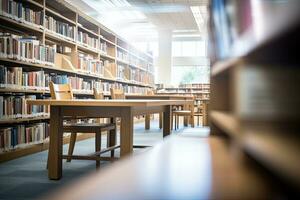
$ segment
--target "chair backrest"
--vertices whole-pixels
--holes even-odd
[[[125,99],[125,95],[123,90],[122,89],[118,89],[110,88],[111,95],[111,99]]]
[[[95,100],[96,99],[104,99],[104,96],[103,91],[98,90],[97,88],[93,88],[93,92]]]
[[[61,100],[66,100],[73,99],[73,94],[72,89],[70,84],[55,84],[52,82],[50,82],[49,85],[51,97],[52,99]]]
[[[149,88],[146,92],[146,95],[154,95],[154,91],[150,89]]]

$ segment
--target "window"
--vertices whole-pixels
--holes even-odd
[[[171,81],[173,85],[183,84],[196,83],[209,83],[209,77],[210,73],[209,66],[173,66],[172,69],[172,79]]]
[[[172,44],[172,56],[175,57],[196,57],[198,56],[205,57],[207,56],[206,51],[206,42],[202,40],[203,41],[196,40],[198,41],[193,40],[195,41],[173,41]]]

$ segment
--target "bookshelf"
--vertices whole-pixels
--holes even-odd
[[[197,99],[209,99],[210,89],[210,84],[199,83],[195,83],[193,84],[181,84],[177,87],[162,87],[162,89],[159,85],[156,90],[158,94],[177,94],[182,95],[187,94],[192,95]]]
[[[298,10],[300,6],[299,1],[287,1],[283,2],[273,1],[238,1],[226,2],[222,0],[212,0],[211,5],[210,38],[212,46],[211,59],[212,64],[211,75],[210,121],[212,134],[226,136],[235,150],[250,157],[254,164],[261,167],[268,174],[270,179],[283,184],[282,189],[292,193],[300,190],[300,175],[297,169],[300,164],[300,160],[296,157],[300,151],[299,134],[299,121],[300,117],[299,108],[300,103],[299,88],[299,78],[300,72],[298,67],[299,63],[298,49],[300,44],[299,36],[300,30],[300,16]]]
[[[0,103],[0,162],[46,149],[47,145],[47,138],[49,114],[49,107],[28,106],[25,100],[34,98],[41,99],[50,98],[48,85],[50,80],[56,83],[71,83],[76,98],[91,98],[93,94],[92,89],[95,87],[103,90],[107,97],[111,87],[123,89],[127,94],[146,93],[147,89],[154,87],[153,58],[151,54],[139,51],[124,39],[100,23],[63,0],[28,0],[24,1],[12,0],[0,0]],[[34,126],[43,127],[38,130]],[[119,57],[120,51],[123,57]],[[119,63],[123,67],[118,67]],[[63,140],[67,142],[67,137]]]

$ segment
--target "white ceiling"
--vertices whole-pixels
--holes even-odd
[[[190,6],[207,6],[209,0],[127,0],[130,4],[134,6],[146,15],[152,23],[156,25],[159,29],[182,30],[198,30],[197,24],[191,11]]]
[[[209,0],[67,0],[89,15],[97,19],[105,25],[114,30],[114,31],[128,39],[137,38],[141,36],[145,38],[150,37],[157,37],[157,32],[161,29],[167,29],[176,32],[176,34],[203,34],[206,30],[207,15],[206,10],[203,6],[207,6]],[[191,6],[201,6],[201,20],[202,24],[197,24],[194,16],[191,10]]]

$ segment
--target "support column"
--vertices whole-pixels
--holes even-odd
[[[158,45],[158,53],[157,64],[158,68],[157,79],[157,83],[167,85],[171,84],[171,77],[172,57],[172,31],[170,30],[160,30],[159,32]]]

